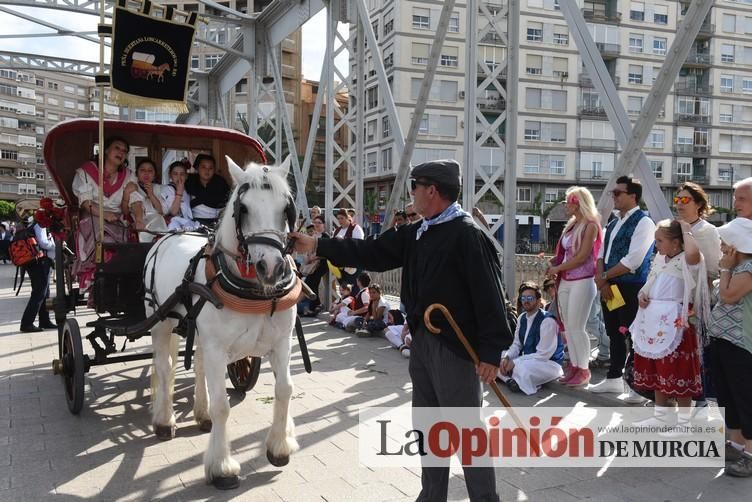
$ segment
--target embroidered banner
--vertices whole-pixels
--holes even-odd
[[[113,98],[116,104],[127,106],[157,107],[162,109],[179,113],[188,111],[185,103],[187,94],[190,55],[195,29],[196,14],[192,13],[187,22],[172,21],[173,9],[167,9],[165,18],[156,18],[149,15],[151,3],[146,1],[142,12],[136,12],[126,9],[124,0],[120,0],[119,4],[114,8],[111,71],[111,83],[113,91]]]

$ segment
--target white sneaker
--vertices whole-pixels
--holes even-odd
[[[611,393],[622,394],[624,391],[624,384],[623,380],[620,376],[619,378],[607,378],[595,385],[588,387],[587,390],[596,393]]]
[[[642,404],[648,400],[643,397],[636,392],[630,388],[628,392],[624,397],[620,397],[620,399],[629,404]]]
[[[410,358],[410,350],[409,348],[405,348],[401,350],[401,355],[405,358]]]

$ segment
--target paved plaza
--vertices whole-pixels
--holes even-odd
[[[30,290],[25,286],[17,298],[12,291],[14,266],[0,265],[0,494],[0,501],[65,500],[237,500],[270,501],[413,501],[420,490],[419,471],[399,468],[372,470],[358,464],[357,412],[365,406],[391,406],[409,402],[411,389],[406,360],[383,339],[359,339],[313,318],[305,323],[314,372],[306,375],[296,343],[291,364],[295,389],[291,407],[301,448],[285,468],[272,467],[266,459],[263,443],[272,415],[273,377],[266,361],[256,387],[244,397],[231,393],[232,409],[228,427],[234,453],[242,468],[240,488],[222,493],[204,483],[202,456],[209,436],[199,431],[192,418],[192,372],[178,370],[175,399],[178,428],[176,439],[160,443],[151,432],[149,409],[149,361],[140,361],[96,367],[87,375],[85,406],[79,417],[68,413],[60,377],[52,375],[51,362],[57,355],[57,332],[18,333],[19,320]],[[710,469],[662,469],[506,468],[497,470],[498,489],[503,501],[695,501],[750,501],[752,480],[730,478]],[[524,406],[617,405],[615,400],[551,385],[534,397],[511,395],[514,404]],[[460,470],[450,479],[450,500],[466,500],[466,491]],[[128,346],[126,350],[150,350],[149,338]],[[78,316],[82,324],[93,317],[82,311]],[[486,396],[496,406],[493,394]],[[92,352],[84,340],[86,353]]]

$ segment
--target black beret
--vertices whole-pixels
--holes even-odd
[[[459,188],[461,185],[461,171],[460,164],[455,160],[449,158],[444,160],[439,160],[426,162],[413,167],[410,176],[415,179],[424,178],[434,181],[438,184],[450,188]]]

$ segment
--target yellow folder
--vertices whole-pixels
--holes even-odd
[[[614,310],[622,307],[625,305],[625,301],[617,285],[613,284],[611,286],[612,298],[605,303],[609,311],[613,311]]]

